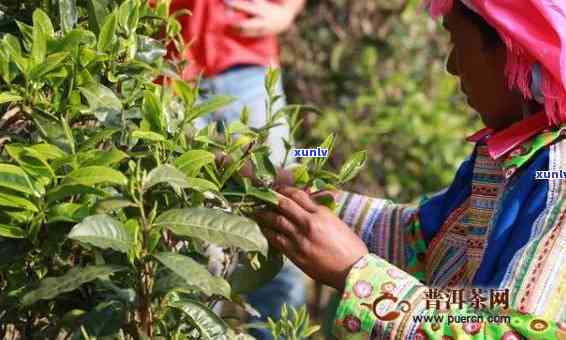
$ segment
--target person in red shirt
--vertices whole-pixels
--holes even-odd
[[[241,110],[246,106],[250,109],[250,126],[255,127],[265,126],[267,93],[263,86],[267,67],[279,67],[279,50],[277,35],[287,30],[304,6],[305,0],[171,0],[170,13],[180,10],[189,10],[192,15],[182,15],[178,19],[182,26],[182,34],[187,45],[183,57],[189,62],[183,73],[183,79],[190,80],[202,76],[201,86],[206,96],[227,95],[237,98],[233,104],[198,121],[196,125],[201,128],[213,121],[223,121],[227,123],[239,119]],[[266,321],[267,316],[278,320],[283,303],[297,308],[305,303],[304,275],[289,261],[274,280],[248,295],[248,302],[262,314],[262,318],[250,321]],[[271,158],[275,165],[282,165],[285,153],[283,138],[288,138],[289,130],[285,121],[280,125],[272,128],[268,139],[271,149]],[[281,98],[273,107],[275,111],[286,104],[281,80],[276,89]],[[259,339],[272,339],[268,331],[251,330],[252,335]]]
[[[238,98],[233,105],[213,114],[197,123],[197,127],[202,127],[214,120],[229,122],[238,119],[241,109],[246,106],[251,109],[250,123],[251,127],[262,127],[266,122],[264,78],[267,67],[279,67],[279,51],[277,35],[287,30],[303,7],[306,0],[171,0],[170,13],[181,10],[189,10],[192,15],[182,15],[178,19],[182,26],[182,34],[187,45],[183,57],[189,62],[183,73],[183,78],[187,80],[195,79],[201,74],[203,78],[201,86],[208,95],[228,95]],[[279,166],[284,157],[285,150],[282,138],[287,137],[289,132],[286,123],[271,129],[268,141],[272,148],[272,160]],[[275,111],[286,104],[281,81],[278,85],[278,94],[283,97],[274,106]]]
[[[277,40],[277,34],[284,32],[290,27],[295,17],[302,8],[305,0],[280,0],[276,2],[264,0],[173,0],[171,4],[171,12],[186,9],[191,10],[191,15],[185,15],[178,18],[183,28],[182,32],[185,42],[191,43],[184,57],[190,62],[183,75],[185,79],[192,79],[201,74],[206,78],[214,77],[237,65],[278,66],[279,62],[279,52]]]

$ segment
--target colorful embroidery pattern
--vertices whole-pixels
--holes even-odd
[[[353,267],[347,279],[342,301],[335,318],[335,331],[345,338],[352,339],[368,339],[377,319],[388,320],[402,319],[402,313],[409,313],[412,305],[410,301],[412,292],[422,286],[415,278],[392,265],[375,255],[368,255],[357,262]]]
[[[394,204],[390,201],[370,198],[364,196],[343,192],[338,199],[338,214],[345,223],[352,226],[365,243],[370,251],[411,274],[421,281],[425,280],[424,261],[427,247],[422,237],[420,224],[418,220],[417,209],[406,206]]]
[[[490,158],[486,147],[478,147],[473,173],[471,194],[467,202],[448,217],[441,230],[430,243],[427,254],[427,267],[432,275],[429,278],[429,283],[436,286],[442,286],[467,285],[471,282],[480,265],[486,245],[488,233],[499,197],[503,188],[504,179],[499,162],[495,161]],[[459,259],[455,261],[449,259]]]
[[[530,140],[520,145],[507,154],[502,164],[506,178],[510,178],[517,170],[519,168],[526,163],[539,151],[543,148],[555,142],[558,138],[566,133],[566,125],[557,130],[541,133]]]
[[[530,236],[525,246],[520,248],[507,265],[506,274],[497,288],[509,289],[511,323],[496,324],[484,322],[458,324],[445,322],[437,324],[417,321],[412,317],[426,312],[423,302],[426,288],[422,283],[435,287],[471,287],[472,281],[480,266],[499,206],[513,186],[512,181],[506,175],[505,165],[523,166],[542,149],[550,148],[548,170],[566,169],[566,141],[558,141],[561,132],[546,132],[529,141],[529,151],[521,155],[517,154],[501,162],[493,161],[482,147],[478,147],[474,164],[471,195],[445,219],[443,225],[427,247],[421,235],[421,226],[416,209],[383,200],[345,193],[340,196],[338,211],[343,220],[354,228],[375,255],[368,255],[351,270],[336,318],[335,333],[341,339],[516,339],[522,338],[566,339],[566,268],[562,265],[566,260],[566,181],[553,181],[549,184],[545,208],[534,222]],[[403,313],[400,304],[403,300],[411,304],[411,312]],[[400,313],[390,320],[384,321],[382,317],[393,310]],[[466,306],[456,314],[465,313],[471,306]],[[372,305],[380,297],[377,306]]]

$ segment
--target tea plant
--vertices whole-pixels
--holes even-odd
[[[309,316],[305,306],[302,307],[298,310],[292,307],[288,308],[287,305],[283,305],[281,312],[281,316],[279,320],[274,320],[270,317],[268,317],[268,323],[262,323],[252,324],[248,327],[269,328],[274,339],[297,340],[309,339],[311,335],[319,331],[320,327],[311,325]]]
[[[231,339],[237,333],[210,309],[221,300],[245,306],[239,294],[248,292],[275,276],[283,262],[281,256],[270,250],[259,226],[245,215],[260,206],[278,203],[272,187],[276,176],[275,166],[269,160],[269,148],[265,143],[270,128],[289,116],[295,132],[300,124],[300,107],[287,107],[275,113],[270,107],[278,98],[273,95],[279,72],[271,71],[267,77],[269,118],[266,126],[256,130],[247,126],[247,109],[242,112],[241,121],[225,126],[221,135],[215,123],[198,131],[193,121],[230,103],[232,98],[222,97],[200,103],[198,84],[185,82],[178,76],[184,64],[167,57],[167,46],[174,46],[181,55],[183,46],[176,16],[188,13],[168,14],[168,1],[158,1],[153,6],[142,0],[128,0],[117,3],[104,0],[58,0],[28,15],[19,13],[17,6],[9,12],[31,22],[4,20],[5,27],[18,27],[1,36],[0,50],[0,336],[18,338],[112,338]],[[364,162],[363,154],[357,154],[337,175],[324,170],[324,159],[293,167],[298,183],[324,190],[352,178]],[[211,244],[221,246],[224,256],[218,276],[207,271],[207,250]],[[256,180],[241,176],[241,168],[250,163]],[[331,149],[332,137],[325,144]]]

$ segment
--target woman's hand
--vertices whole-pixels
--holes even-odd
[[[239,22],[232,27],[240,34],[249,37],[259,37],[269,35],[277,35],[289,29],[301,8],[304,1],[288,0],[281,3],[276,3],[266,0],[232,0],[225,2],[230,6],[238,10],[252,15],[252,18]]]
[[[367,248],[361,239],[343,222],[327,208],[314,203],[307,193],[299,189],[291,187],[284,187],[279,189],[279,204],[276,211],[262,211],[257,213],[256,217],[271,245],[282,252],[306,273],[314,279],[342,291],[347,276],[351,268],[356,261],[368,253]]]

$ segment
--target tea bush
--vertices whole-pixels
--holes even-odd
[[[192,125],[195,119],[229,104],[232,98],[216,97],[211,101],[200,103],[198,84],[188,83],[177,77],[184,63],[165,58],[168,45],[183,49],[175,16],[187,13],[168,13],[168,1],[157,1],[153,7],[143,0],[110,1],[106,0],[63,0],[32,3],[8,2],[0,6],[2,33],[0,46],[0,336],[18,338],[59,338],[86,339],[103,338],[232,339],[243,329],[233,329],[210,309],[220,300],[248,307],[240,296],[275,276],[284,259],[271,249],[257,224],[245,215],[262,205],[277,204],[277,197],[271,188],[276,174],[265,143],[269,129],[286,116],[295,132],[300,122],[301,107],[287,107],[275,113],[270,108],[267,126],[256,130],[247,126],[249,111],[243,110],[240,121],[225,126],[221,135],[215,123],[199,131]],[[325,160],[307,161],[292,168],[297,182],[316,190],[331,188],[352,178],[365,162],[364,152],[354,154],[338,174],[325,170]],[[221,246],[223,257],[218,276],[207,271],[209,245]],[[283,334],[310,334],[312,330],[302,311],[294,321],[300,329],[286,325]],[[269,109],[278,98],[273,95],[279,72],[270,71],[265,84],[269,94]],[[240,169],[250,164],[257,180],[240,176]],[[330,135],[321,146],[331,149],[335,139]],[[289,148],[295,143],[291,137],[286,143]]]

